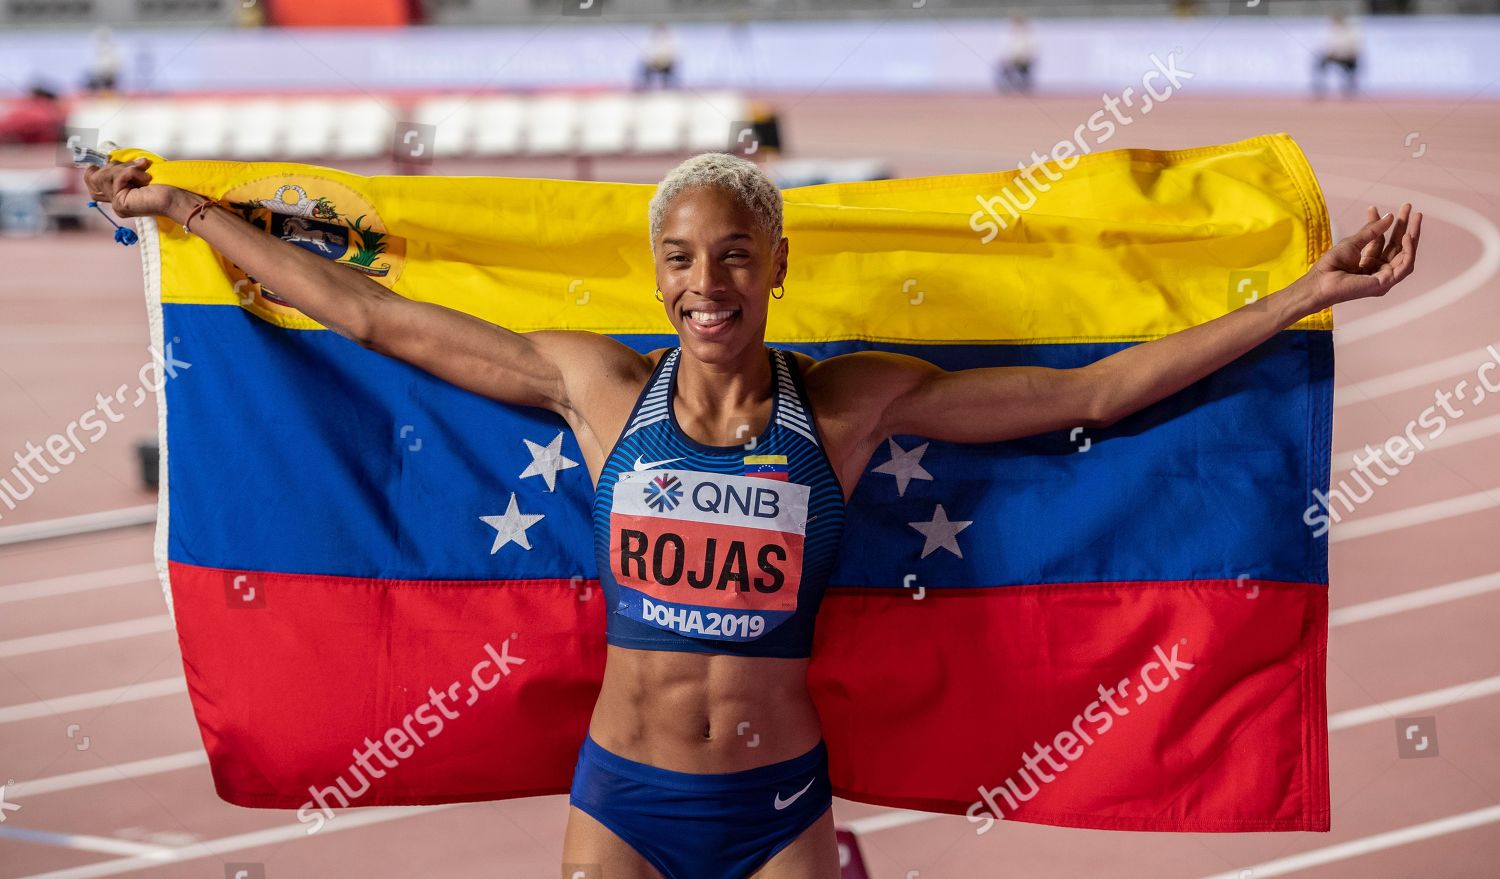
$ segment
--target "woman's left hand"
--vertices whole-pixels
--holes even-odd
[[[1381,216],[1375,206],[1368,207],[1366,225],[1330,248],[1303,277],[1310,289],[1315,312],[1341,302],[1383,295],[1413,271],[1419,239],[1422,213],[1411,213],[1411,204],[1405,202],[1394,217],[1394,225],[1390,215]],[[1387,243],[1386,233],[1389,228],[1391,234]]]

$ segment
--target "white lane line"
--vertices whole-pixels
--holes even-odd
[[[203,841],[172,850],[166,862],[179,863],[213,857],[263,846],[309,838],[306,827],[298,823],[212,840]],[[434,806],[372,808],[355,812],[338,812],[315,836],[320,837],[331,833],[433,813],[467,804],[445,804]],[[97,877],[112,876],[160,866],[165,862],[161,858],[137,856],[29,876],[23,879],[93,879]]]
[[[7,787],[7,799],[14,802],[29,796],[34,796],[136,778],[194,767],[208,762],[207,754],[202,749],[60,775],[31,780],[20,779]]]
[[[1351,624],[1500,590],[1500,571],[1484,575],[1348,606],[1334,610],[1329,615],[1329,626],[1334,627]]]
[[[839,823],[840,829],[850,830],[858,836],[939,818],[958,817],[945,814],[906,810],[895,810]]]
[[[1339,713],[1330,717],[1329,731],[1347,729],[1421,711],[1435,709],[1500,693],[1500,675]],[[25,797],[173,771],[206,763],[208,758],[203,751],[193,751],[109,767],[31,781],[18,781],[9,797],[13,802]],[[304,836],[305,828],[295,825],[202,843],[174,851],[172,861],[189,860]],[[870,833],[949,816],[901,809],[854,820],[844,825],[858,834]],[[113,875],[159,864],[160,859],[137,857],[74,869],[85,871],[102,869],[106,872],[77,872],[68,870],[34,876],[28,879],[83,879],[87,877]],[[387,814],[390,810],[383,806],[381,811],[342,816],[329,823],[325,829],[349,829],[362,814]],[[417,811],[450,807],[457,804],[435,807],[406,807]],[[202,846],[209,846],[211,851],[197,851]],[[189,849],[193,850],[191,854],[177,855]],[[390,818],[406,817],[405,813]]]
[[[1392,719],[1417,712],[1437,709],[1461,702],[1471,701],[1500,693],[1500,675],[1346,711],[1329,716],[1329,731],[1337,731]]]
[[[1423,437],[1422,442],[1427,449],[1446,448],[1500,434],[1500,413],[1489,417],[1445,427],[1442,433],[1431,439]],[[1332,468],[1335,473],[1354,469],[1356,465],[1354,459],[1356,455],[1368,457],[1370,453],[1368,449],[1363,448],[1338,453],[1333,456]],[[1415,455],[1419,453],[1408,443],[1404,453]],[[1376,449],[1381,449],[1386,439],[1382,439],[1380,445],[1368,444]],[[1368,468],[1373,463],[1367,463]]]
[[[1482,214],[1462,204],[1416,190],[1382,184],[1371,185],[1353,178],[1329,175],[1320,177],[1325,189],[1330,187],[1378,203],[1410,202],[1428,218],[1440,218],[1472,234],[1479,240],[1481,252],[1476,261],[1458,275],[1415,297],[1385,305],[1377,312],[1335,327],[1333,336],[1337,342],[1352,343],[1392,330],[1406,327],[1424,317],[1440,310],[1480,289],[1500,272],[1500,229]]]
[[[155,524],[157,504],[140,506],[0,527],[0,546],[37,540],[76,535],[139,525]]]
[[[1386,513],[1333,524],[1329,542],[1338,542],[1361,538],[1487,510],[1500,506],[1500,488],[1410,507]]]
[[[1488,350],[1481,349],[1420,365],[1379,377],[1335,387],[1335,408],[1361,402],[1415,388],[1431,385],[1461,373],[1473,372],[1490,356]],[[1499,340],[1493,345],[1500,347]]]
[[[0,604],[10,603],[136,583],[155,582],[157,578],[155,566],[151,564],[139,564],[39,580],[4,585],[0,585]]]
[[[1312,850],[1284,858],[1211,876],[1204,879],[1239,879],[1243,877],[1263,878],[1286,875],[1335,862],[1486,825],[1500,820],[1500,805],[1496,805],[1428,822],[1364,837],[1340,844]]]
[[[8,640],[0,642],[0,658],[11,657],[91,644],[172,630],[174,625],[168,615],[159,615]]]
[[[1500,675],[1375,704],[1330,715],[1328,724],[1330,732],[1344,730],[1372,723],[1382,722],[1420,711],[1434,710],[1463,702],[1471,701],[1500,693]],[[870,833],[939,818],[958,817],[944,813],[935,813],[907,810],[893,810],[842,823],[841,826],[858,834]],[[1257,870],[1253,875],[1259,879],[1263,874]]]
[[[171,857],[172,848],[123,840],[79,834],[59,833],[16,827],[0,827],[0,838],[108,854],[143,856],[159,862]]]
[[[58,716],[66,712],[77,712],[110,705],[145,700],[185,692],[186,686],[184,677],[176,677],[145,682],[15,705],[0,707],[0,724],[51,716]]]

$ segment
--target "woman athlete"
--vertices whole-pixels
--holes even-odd
[[[1369,207],[1367,225],[1329,249],[1305,275],[1264,302],[1076,368],[1006,367],[946,371],[909,355],[855,352],[820,361],[764,344],[769,303],[786,278],[790,241],[782,235],[782,194],[756,164],[711,152],[685,160],[658,185],[648,216],[658,294],[680,345],[641,354],[606,336],[584,331],[513,332],[447,307],[414,301],[210,206],[192,218],[191,231],[307,315],[364,347],[415,365],[455,385],[506,403],[546,408],[568,422],[593,479],[596,558],[607,604],[607,659],[603,683],[573,779],[563,856],[563,879],[835,877],[839,872],[826,753],[806,680],[815,615],[835,556],[847,500],[877,445],[893,434],[912,434],[953,442],[992,442],[1077,426],[1104,427],[1214,372],[1300,319],[1337,303],[1384,294],[1413,270],[1422,216],[1405,203],[1394,218]],[[163,215],[181,224],[206,197],[150,181],[149,160],[85,170],[88,191],[123,217]]]

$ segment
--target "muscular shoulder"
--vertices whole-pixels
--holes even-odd
[[[592,332],[571,330],[537,330],[525,334],[534,345],[534,353],[554,370],[563,387],[557,398],[563,402],[559,413],[575,428],[592,426],[596,429],[610,418],[621,405],[628,407],[660,358],[660,353],[655,351],[642,354],[606,335]]]
[[[587,406],[590,401],[617,391],[620,386],[642,382],[654,367],[653,351],[643,355],[607,335],[588,331],[568,330],[537,330],[523,334],[533,345],[533,353],[558,374],[565,386],[565,397],[571,407]]]
[[[855,352],[819,360],[795,352],[817,426],[848,499],[874,448],[888,435],[886,413],[895,401],[938,368],[918,358],[882,352]]]
[[[655,349],[643,354],[606,335],[579,331],[547,330],[528,333],[536,339],[548,358],[556,364],[566,386],[566,405],[560,413],[573,432],[586,459],[591,477],[596,483],[606,457],[623,428],[635,401],[668,348]]]
[[[906,355],[875,351],[863,351],[817,360],[798,352],[793,352],[801,369],[809,397],[816,411],[847,420],[873,423],[892,402],[938,368],[926,361]]]

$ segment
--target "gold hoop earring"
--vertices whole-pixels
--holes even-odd
[[[661,292],[658,288],[655,293],[655,297],[658,302],[664,302],[664,300]]]
[[[780,295],[779,295],[773,291],[771,294],[773,298],[778,299],[778,300],[784,298],[785,294],[784,285],[776,288],[782,291]]]

